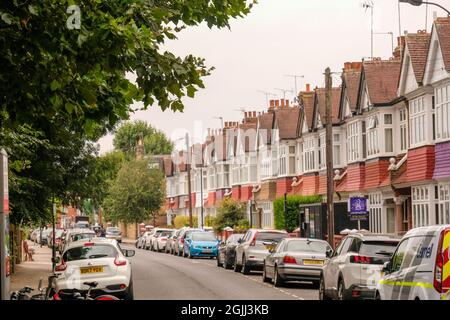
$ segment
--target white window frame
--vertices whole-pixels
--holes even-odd
[[[427,140],[427,112],[425,95],[417,98],[410,101],[409,113],[410,121],[410,141],[411,147],[417,147],[426,144]]]
[[[435,88],[435,110],[436,114],[435,118],[436,134],[436,141],[442,142],[450,140],[450,82],[439,87]]]
[[[320,134],[317,140],[317,149],[318,169],[321,170],[326,169],[326,134],[325,132]]]
[[[357,121],[347,124],[347,161],[349,163],[360,161],[362,158],[362,134],[361,121]]]
[[[333,132],[333,138],[332,136],[333,142],[333,166],[336,167],[340,167],[343,165],[342,162],[342,158],[341,154],[342,150],[341,136],[342,136],[341,132]]]
[[[437,224],[450,224],[450,182],[446,182],[448,183],[443,183],[439,184],[439,211],[437,217],[438,219]]]
[[[411,191],[412,197],[412,224],[414,228],[431,225],[435,223],[434,213],[435,211],[435,185],[423,185],[421,186],[412,187]]]
[[[303,145],[303,153],[304,161],[303,159],[304,169],[304,173],[315,171],[317,170],[316,151],[316,145],[315,141],[318,139],[313,136],[312,136],[305,138]]]
[[[368,203],[369,213],[369,230],[373,233],[383,233],[383,199],[381,193],[373,193],[369,195]]]
[[[407,108],[404,107],[399,110],[399,115],[400,141],[400,145],[399,143],[400,148],[400,152],[405,152],[408,150],[409,146],[408,125],[408,115]]]

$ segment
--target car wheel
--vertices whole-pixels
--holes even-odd
[[[236,272],[240,272],[242,267],[238,265],[237,261],[237,257],[235,257],[234,267],[234,271]]]
[[[245,259],[245,254],[242,259],[242,272],[245,276],[246,275],[250,274],[250,268],[247,263]]]
[[[230,270],[233,266],[232,262],[231,264],[228,257],[226,255],[224,260],[226,260],[223,263],[223,267],[228,270],[229,268]]]
[[[134,296],[133,283],[134,282],[130,281],[130,284],[127,290],[126,297],[125,295],[124,300],[134,300]]]
[[[277,287],[282,287],[284,284],[284,280],[280,277],[277,266],[275,266],[274,275],[274,286]]]
[[[272,282],[271,281],[271,279],[267,277],[266,268],[265,263],[263,266],[263,273],[262,278],[263,276],[263,282],[268,283]]]
[[[338,300],[344,300],[344,291],[345,287],[344,282],[342,279],[340,279],[338,285],[338,289],[337,296]]]
[[[330,300],[330,298],[326,295],[325,290],[324,278],[322,277],[321,276],[319,283],[319,300]]]

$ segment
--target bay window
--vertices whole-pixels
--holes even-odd
[[[256,154],[249,156],[249,182],[251,183],[255,183],[258,181],[257,166],[257,158]]]
[[[450,139],[450,109],[449,111],[450,105],[450,83],[441,87],[435,89],[435,98],[436,106],[435,104],[436,112],[435,120],[436,124],[436,138],[441,141]]]
[[[208,185],[209,189],[207,190],[215,190],[216,188],[215,174],[215,170],[214,166],[213,166],[208,169]]]
[[[393,115],[391,114],[384,114],[384,141],[385,153],[390,153],[394,152],[393,139]]]
[[[361,157],[360,145],[361,133],[359,122],[355,122],[350,124],[349,124],[347,128],[347,151],[348,163],[353,162],[359,160]]]
[[[367,156],[371,156],[379,154],[380,150],[379,145],[380,145],[379,140],[379,124],[378,115],[373,115],[368,118],[367,135]]]
[[[450,183],[446,183],[439,186],[439,210],[437,218],[437,223],[440,224],[450,224]]]
[[[279,158],[280,156],[279,163],[279,174],[282,176],[286,175],[287,169],[286,159],[287,160],[286,146],[281,146],[279,149]]]
[[[271,166],[272,172],[272,176],[274,177],[278,176],[278,146],[274,146],[272,149],[272,162]]]
[[[407,120],[407,112],[406,108],[402,108],[400,111],[400,118],[399,116],[400,124],[400,151],[403,152],[407,151],[409,143],[408,142]]]
[[[319,170],[327,168],[326,167],[326,136],[324,132],[322,135],[321,133],[318,139],[318,166]]]
[[[261,157],[261,179],[266,179],[271,177],[271,151],[269,150],[264,150],[260,153]]]
[[[369,230],[373,233],[382,233],[382,194],[380,193],[375,193],[373,194],[369,194]]]
[[[314,137],[310,137],[305,140],[305,141],[303,145],[304,150],[303,155],[304,159],[303,164],[304,162],[304,171],[307,172],[316,170],[315,155],[316,150],[315,145],[315,141]]]
[[[435,190],[434,186],[421,186],[417,187],[412,187],[412,210],[413,224],[413,228],[431,225],[435,219],[433,217],[434,205],[436,197]]]
[[[336,168],[337,167],[341,166],[341,134],[339,133],[333,133],[333,164]]]
[[[410,120],[411,130],[410,128],[411,145],[414,146],[420,145],[426,141],[426,118],[425,97],[420,97],[416,99],[410,101]]]
[[[288,174],[291,175],[295,175],[296,173],[296,147],[294,146],[289,146],[289,151],[288,158],[289,156],[288,167],[289,165]]]
[[[241,180],[240,177],[240,164],[233,164],[232,169],[232,175],[233,185],[239,185]]]

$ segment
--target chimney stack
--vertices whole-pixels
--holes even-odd
[[[275,100],[275,106],[276,108],[279,107],[279,100]]]
[[[275,107],[275,100],[270,100],[270,106],[271,108]]]
[[[306,84],[306,92],[310,92],[311,91],[310,88],[310,84],[308,84],[310,83]]]

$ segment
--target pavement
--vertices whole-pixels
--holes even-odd
[[[29,248],[33,248],[35,250],[35,254],[33,256],[34,261],[25,261],[20,264],[15,265],[15,272],[11,276],[10,291],[16,291],[26,286],[37,289],[38,284],[41,277],[42,277],[45,285],[47,280],[48,275],[50,275],[52,271],[52,265],[51,260],[52,254],[52,250],[46,246],[39,247],[41,246],[32,242],[28,241]]]
[[[310,283],[304,282],[295,282],[287,283],[283,288],[276,288],[271,284],[262,282],[262,272],[253,272],[248,276],[218,267],[216,259],[188,259],[163,253],[159,253],[136,248],[125,244],[124,248],[136,250],[136,255],[128,260],[132,262],[133,274],[134,297],[138,300],[257,300],[318,300],[318,289]]]

